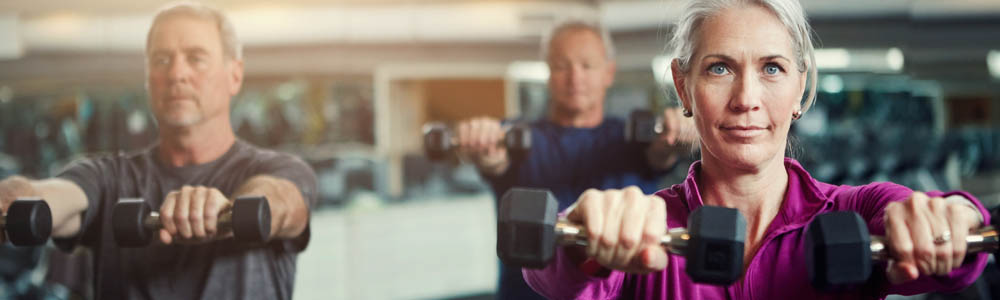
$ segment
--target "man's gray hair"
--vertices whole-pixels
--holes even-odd
[[[220,10],[202,3],[186,1],[181,1],[168,4],[162,7],[156,14],[150,27],[147,37],[146,47],[148,52],[153,32],[158,23],[170,17],[177,16],[192,16],[212,21],[216,24],[220,37],[223,54],[228,57],[237,60],[242,60],[242,46],[236,34],[233,24],[225,14]]]
[[[689,3],[678,20],[668,47],[673,51],[673,56],[678,62],[679,71],[686,74],[690,71],[690,62],[695,51],[699,30],[704,20],[728,8],[752,5],[756,5],[768,10],[774,14],[787,29],[793,41],[793,47],[797,57],[797,65],[799,72],[809,72],[811,87],[801,109],[804,113],[815,103],[817,74],[812,37],[812,30],[808,22],[804,11],[798,0],[694,0]]]
[[[542,35],[541,44],[541,59],[547,61],[552,41],[559,35],[572,30],[584,30],[592,32],[599,37],[602,41],[606,56],[609,61],[613,61],[615,56],[615,49],[609,32],[604,28],[597,24],[587,22],[579,20],[567,20],[559,23],[546,33]]]

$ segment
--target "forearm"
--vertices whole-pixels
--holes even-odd
[[[24,177],[13,176],[0,183],[0,199],[4,200],[5,208],[14,200],[18,198],[35,197],[40,198],[47,202],[51,210],[52,220],[52,237],[60,238],[74,236],[80,231],[82,220],[82,214],[87,208],[87,197],[83,190],[73,182],[63,179],[55,178],[40,180],[30,180]]]
[[[301,192],[295,184],[288,180],[266,175],[258,175],[249,179],[232,195],[233,199],[243,196],[263,196],[267,198],[271,211],[271,228],[272,238],[283,239],[289,239],[299,237],[308,225],[309,210]]]

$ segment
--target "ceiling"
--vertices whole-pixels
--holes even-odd
[[[536,51],[540,34],[558,20],[569,18],[599,21],[613,32],[623,65],[645,66],[653,56],[661,54],[669,28],[685,0],[517,0],[495,1],[469,0],[313,0],[257,1],[215,0],[206,2],[224,9],[232,18],[249,54],[261,65],[286,66],[289,60],[302,61],[302,67],[333,69],[367,70],[381,62],[396,60],[423,60],[441,53],[451,53],[470,60],[506,61],[537,58]],[[901,48],[906,56],[906,69],[911,72],[954,77],[979,76],[987,72],[983,61],[989,49],[1000,49],[1000,1],[971,0],[955,1],[919,0],[912,1],[894,0],[802,0],[823,47],[868,48]],[[88,71],[97,62],[105,60],[131,66],[128,72],[134,71],[153,12],[167,1],[139,0],[90,0],[84,1],[0,0],[0,80],[34,72],[41,65],[55,69],[76,64]],[[330,54],[353,59],[329,59]],[[275,62],[261,61],[260,57],[271,57]]]

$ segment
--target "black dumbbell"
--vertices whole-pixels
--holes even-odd
[[[526,268],[544,268],[551,260],[557,246],[577,245],[586,246],[588,240],[584,229],[579,225],[556,219],[558,203],[549,191],[537,189],[511,188],[501,199],[498,223],[497,250],[499,256],[504,265]],[[686,272],[694,282],[727,285],[739,279],[742,273],[746,224],[745,218],[735,209],[707,206],[702,206],[689,216],[687,229],[671,229],[661,240],[661,245],[674,254],[683,255],[686,259]]]
[[[887,249],[888,242],[883,237],[870,235],[865,222],[858,214],[852,211],[840,211],[818,215],[807,230],[806,256],[810,280],[816,289],[827,291],[834,291],[854,288],[866,282],[870,277],[874,262],[888,260],[891,249]],[[996,252],[1000,247],[996,229],[992,226],[986,226],[968,235],[966,239],[968,253],[985,252]]]
[[[453,133],[448,127],[441,123],[434,122],[424,126],[424,149],[427,156],[433,160],[442,160],[456,146],[456,142],[452,138]],[[529,153],[531,146],[531,131],[528,126],[521,124],[516,124],[507,129],[503,140],[497,143],[506,148],[512,160],[517,160],[522,159]]]
[[[44,244],[50,237],[52,226],[52,219],[50,207],[45,201],[37,198],[19,198],[8,207],[7,214],[0,218],[0,226],[6,233],[7,237],[12,244],[19,246],[34,246]]]
[[[663,131],[663,120],[662,116],[653,113],[652,111],[639,109],[631,111],[626,127],[625,137],[627,141],[632,143],[647,144],[652,143]]]
[[[124,247],[139,247],[148,245],[162,227],[159,213],[152,210],[148,203],[141,199],[122,199],[114,205],[112,213],[112,223],[114,238],[118,245]],[[240,197],[233,201],[232,210],[222,212],[218,218],[218,226],[219,232],[231,230],[236,241],[253,243],[267,241],[270,234],[271,222],[270,209],[266,198],[261,196],[251,196],[249,197]]]

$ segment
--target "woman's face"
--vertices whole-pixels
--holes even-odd
[[[727,9],[712,17],[705,19],[697,36],[695,51],[691,59],[689,73],[674,72],[675,83],[684,106],[692,111],[702,148],[704,159],[713,159],[723,164],[743,169],[757,169],[773,159],[782,159],[793,112],[799,109],[807,74],[799,71],[791,37],[785,26],[768,10],[754,5]]]

